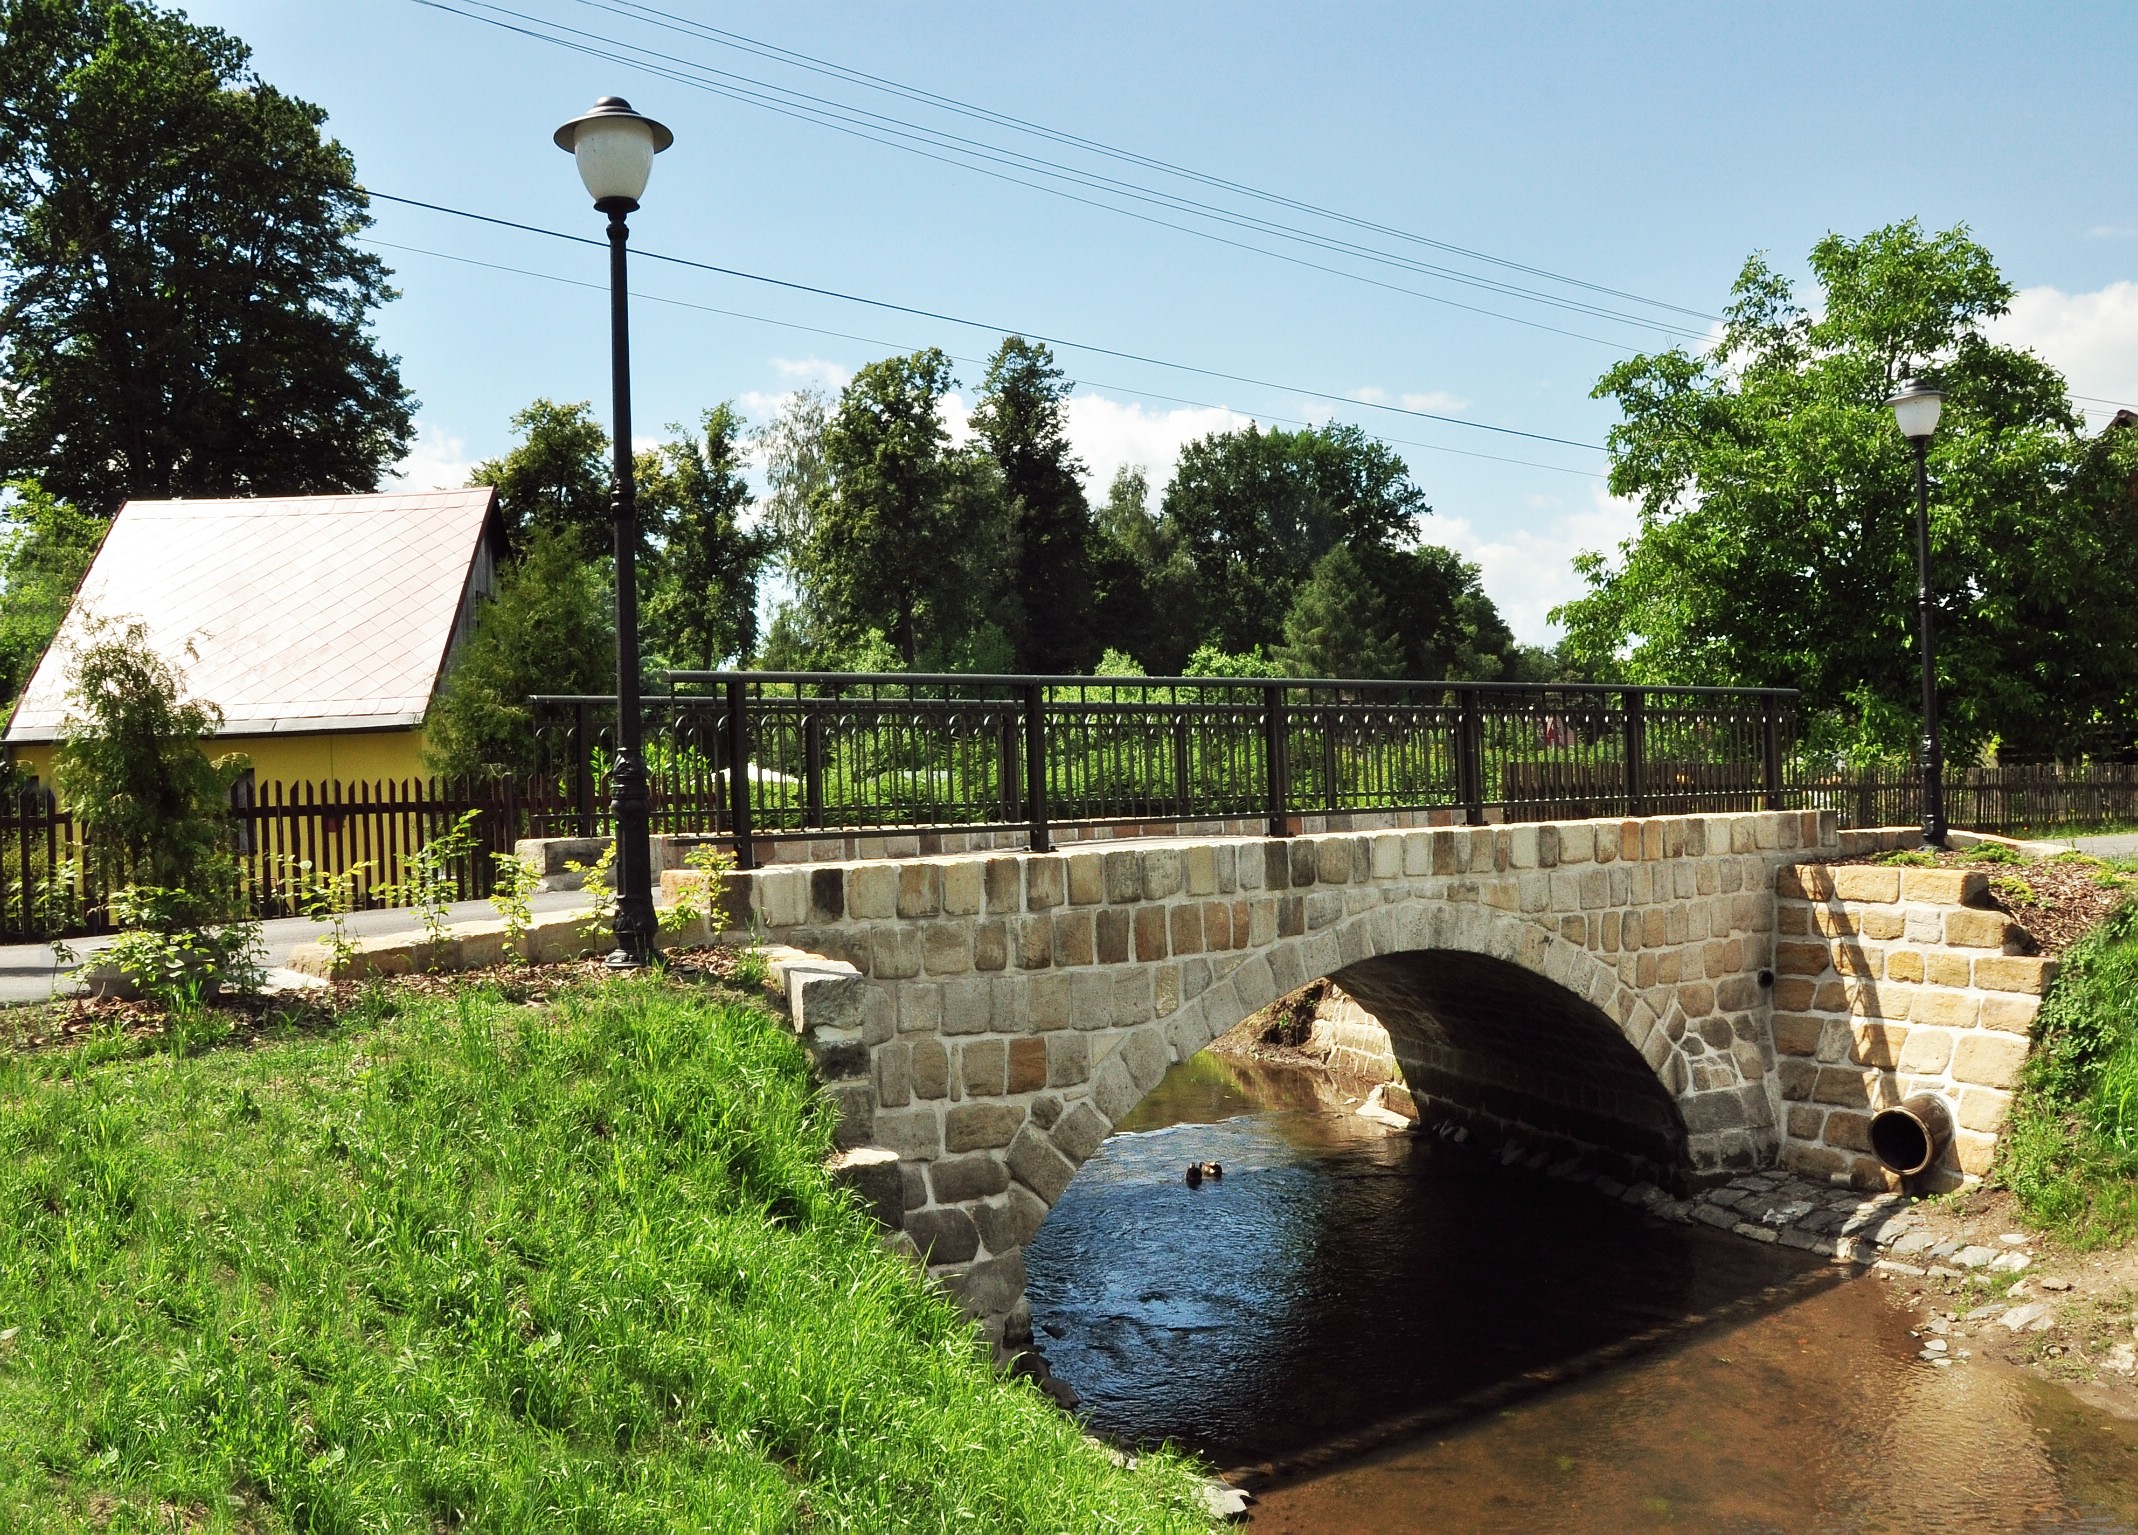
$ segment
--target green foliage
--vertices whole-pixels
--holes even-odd
[[[702,441],[682,436],[638,456],[635,473],[642,520],[659,538],[646,578],[645,619],[648,646],[672,667],[712,669],[734,660],[746,660],[757,648],[758,576],[774,550],[769,529],[743,527],[740,519],[751,498],[742,470],[741,420],[725,403],[701,417]]]
[[[1214,643],[1206,642],[1194,650],[1180,675],[1194,677],[1233,678],[1272,678],[1286,675],[1285,669],[1276,658],[1266,654],[1258,647],[1244,653],[1233,654],[1223,651]]]
[[[533,771],[537,755],[528,696],[539,693],[614,693],[613,615],[601,568],[586,561],[571,535],[542,529],[532,535],[519,556],[501,572],[497,598],[483,606],[474,635],[456,661],[426,720],[426,763],[432,772],[449,778]]]
[[[211,991],[249,994],[257,991],[265,978],[259,960],[262,942],[260,921],[248,915],[228,919],[229,903],[219,893],[208,898],[189,890],[132,884],[115,893],[110,902],[112,919],[124,931],[91,959],[88,969],[115,968],[144,995],[170,1011]]]
[[[534,535],[546,533],[584,551],[605,550],[611,541],[613,478],[608,434],[595,419],[588,401],[561,404],[539,397],[511,417],[511,426],[520,439],[504,456],[477,464],[471,473],[469,485],[495,487],[510,546],[518,550]]]
[[[1095,626],[1154,675],[1179,675],[1199,642],[1199,614],[1194,565],[1174,526],[1168,519],[1150,513],[1148,478],[1141,468],[1127,465],[1117,472],[1105,500],[1096,509],[1092,534]]]
[[[358,945],[348,928],[348,918],[362,903],[371,868],[368,861],[357,862],[338,872],[320,869],[309,859],[293,861],[288,868],[287,881],[299,913],[325,929],[321,941],[330,954],[331,973],[338,977],[353,971]]]
[[[531,963],[533,956],[528,938],[533,918],[531,899],[541,878],[541,872],[533,859],[516,853],[492,853],[496,871],[490,903],[499,914],[506,928],[508,947],[517,962]]]
[[[721,900],[729,877],[737,867],[734,853],[715,844],[701,843],[685,853],[685,868],[699,876],[699,880],[682,882],[673,904],[659,911],[658,922],[663,931],[674,933],[686,932],[702,918],[717,919],[721,912]]]
[[[873,628],[889,639],[906,668],[929,656],[953,660],[986,618],[990,598],[1003,589],[999,576],[1006,541],[1000,475],[985,455],[952,453],[938,407],[953,382],[948,358],[932,348],[867,365],[848,384],[821,435],[823,480],[810,496],[801,541],[791,557],[797,576],[809,592],[810,620],[822,638],[837,646],[851,646]]]
[[[1877,855],[1871,860],[1879,865],[1924,867],[1935,866],[1937,862],[1935,854],[1925,851],[1910,849],[1895,849]]]
[[[1082,671],[1100,650],[1094,626],[1093,516],[1081,486],[1082,465],[1072,455],[1066,435],[1066,400],[1071,387],[1047,346],[1011,335],[1003,340],[991,361],[971,423],[979,442],[996,464],[1008,510],[1008,542],[1012,551],[1005,611],[1013,647],[1009,669],[1027,673],[1057,674]]]
[[[475,850],[474,828],[482,812],[472,808],[459,815],[450,827],[433,835],[403,860],[405,873],[402,881],[378,885],[378,893],[388,905],[412,907],[418,915],[428,942],[435,949],[447,937],[447,918],[460,890],[455,867],[472,858]]]
[[[1555,612],[1577,654],[1597,665],[1622,664],[1634,681],[1800,686],[1810,709],[1835,717],[1829,750],[1856,759],[1907,755],[1916,717],[1914,457],[1883,402],[1903,377],[1932,370],[1948,397],[1929,455],[1939,666],[1950,757],[1965,760],[1989,740],[2024,758],[2125,746],[2138,674],[2138,610],[2127,599],[2138,573],[2131,498],[2138,434],[2116,429],[2086,440],[2060,375],[2030,353],[1990,342],[1984,327],[2006,310],[2012,291],[1984,249],[1959,228],[1928,236],[1911,220],[1854,240],[1829,235],[1810,252],[1817,296],[1800,304],[1788,280],[1757,256],[1743,267],[1720,344],[1704,355],[1678,350],[1633,358],[1607,371],[1594,393],[1617,404],[1623,420],[1611,431],[1612,491],[1640,501],[1640,530],[1612,559],[1582,557],[1589,593]]]
[[[1965,862],[2008,865],[2022,863],[2026,861],[2015,849],[2000,843],[1983,842],[1965,849],[1959,856]]]
[[[1026,1531],[1207,1532],[1191,1468],[1166,1451],[1124,1469],[1026,1381],[997,1372],[951,1301],[899,1258],[823,1170],[834,1127],[797,1041],[761,1006],[646,979],[586,988],[539,1012],[480,991],[413,1001],[378,993],[339,1030],[266,1048],[93,1065],[71,1051],[0,1058],[0,1268],[13,1336],[0,1352],[0,1525],[16,1529],[169,1528],[175,1511],[202,1509],[205,1529],[551,1532]]]
[[[591,864],[567,859],[567,870],[582,877],[582,887],[590,896],[590,907],[580,926],[582,934],[591,944],[612,940],[618,899],[613,868],[617,844],[612,840],[605,844],[596,860]]]
[[[214,704],[187,698],[179,671],[152,646],[144,624],[94,618],[70,658],[70,690],[53,769],[60,794],[72,810],[83,841],[85,863],[107,890],[130,884],[187,890],[204,903],[210,918],[235,914],[240,903],[227,808],[227,794],[244,762],[234,755],[211,763],[201,748],[222,722]]]
[[[0,407],[0,476],[37,478],[51,493],[102,517],[126,498],[370,490],[410,442],[412,400],[369,330],[369,314],[392,296],[385,264],[353,243],[370,218],[349,154],[323,133],[324,113],[259,79],[240,40],[142,0],[0,0],[0,264],[7,395]]]
[[[20,694],[59,629],[76,590],[99,545],[106,525],[75,510],[71,505],[45,493],[35,481],[21,481],[7,487],[13,498],[0,509],[0,711]]]
[[[2032,1048],[2001,1146],[1998,1175],[2025,1207],[2069,1242],[2085,1248],[2125,1240],[2138,1231],[2138,903],[2127,903],[2067,951],[2037,1020]]]
[[[1122,651],[1108,647],[1093,668],[1093,675],[1100,677],[1141,677],[1147,674],[1135,658]]]
[[[1308,581],[1300,587],[1284,620],[1284,639],[1276,654],[1282,669],[1294,676],[1330,678],[1372,678],[1398,676],[1403,670],[1402,648],[1381,593],[1368,582],[1360,562],[1347,545],[1336,544],[1319,558]]]

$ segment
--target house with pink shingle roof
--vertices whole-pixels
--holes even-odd
[[[416,777],[422,773],[423,727],[437,689],[475,625],[478,602],[493,593],[503,530],[492,488],[447,491],[223,500],[130,501],[116,514],[58,635],[38,666],[0,737],[13,761],[46,780],[66,711],[71,656],[93,619],[139,620],[159,652],[182,670],[190,695],[217,704],[225,720],[216,748],[248,755],[259,780],[352,782]]]

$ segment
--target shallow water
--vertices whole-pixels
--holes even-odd
[[[1588,1190],[1501,1171],[1471,1155],[1372,1130],[1309,1076],[1202,1057],[1178,1068],[1080,1173],[1027,1253],[1038,1342],[1096,1430],[1121,1441],[1174,1440],[1267,1481],[1254,1527],[1310,1535],[1341,1531],[2112,1531],[2138,1529],[2138,1426],[2112,1419],[2039,1380],[1978,1363],[1929,1367],[1881,1287],[1790,1251],[1645,1218]],[[1188,1189],[1182,1169],[1204,1159],[1224,1164],[1224,1180]]]

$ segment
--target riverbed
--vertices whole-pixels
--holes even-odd
[[[1974,1359],[1933,1367],[1881,1286],[1804,1254],[1654,1219],[1585,1188],[1506,1170],[1469,1149],[1386,1131],[1355,1115],[1326,1076],[1205,1054],[1175,1069],[1078,1175],[1027,1254],[1037,1342],[1095,1432],[1124,1445],[1179,1442],[1258,1491],[1254,1528],[1317,1535],[1356,1531],[2085,1531],[2138,1530],[2138,1426],[2094,1411],[2054,1385]],[[1190,1188],[1185,1167],[1216,1161],[1224,1175]]]

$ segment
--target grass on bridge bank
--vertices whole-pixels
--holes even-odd
[[[1208,1531],[1193,1468],[1164,1454],[1124,1471],[1028,1384],[996,1375],[952,1306],[928,1289],[821,1172],[830,1131],[798,1045],[763,1007],[737,995],[648,978],[591,985],[532,1008],[479,988],[437,998],[376,991],[335,1029],[253,1046],[97,1062],[94,1049],[0,1054],[0,1527],[11,1531],[496,1532],[500,1535],[800,1531]]]
[[[1998,1175],[2028,1212],[2073,1246],[2085,1248],[2124,1243],[2138,1235],[2138,900],[2122,905],[2063,954],[2059,974],[2044,1004],[2000,1155]]]

